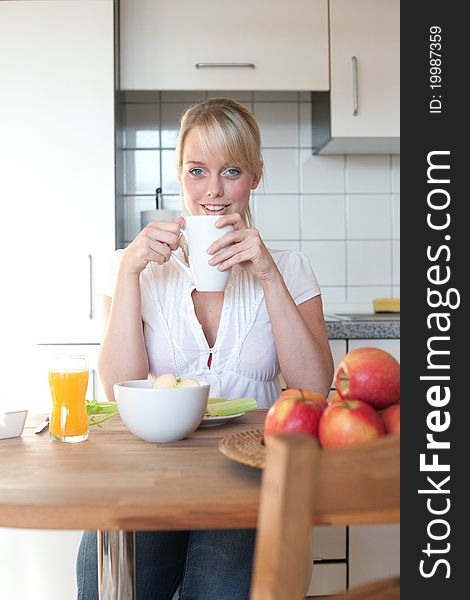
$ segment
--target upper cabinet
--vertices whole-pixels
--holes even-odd
[[[314,94],[312,112],[314,128],[314,150],[323,153],[372,153],[376,152],[393,153],[399,152],[400,98],[400,0],[330,0],[330,58],[331,86],[329,94]]]
[[[235,3],[224,0],[206,0],[198,4],[188,0],[121,0],[120,26],[121,90],[329,90],[328,37],[328,0],[292,0],[288,2],[276,0],[239,0]]]

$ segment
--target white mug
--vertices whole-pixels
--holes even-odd
[[[189,262],[189,267],[173,252],[173,258],[187,271],[195,285],[197,291],[224,291],[230,278],[231,268],[220,272],[216,266],[207,263],[214,255],[207,254],[207,250],[213,242],[234,229],[231,224],[221,228],[215,228],[215,222],[221,217],[209,215],[194,215],[185,217],[185,227],[180,230],[185,241],[185,249]]]

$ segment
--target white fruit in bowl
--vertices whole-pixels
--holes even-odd
[[[177,383],[177,387],[194,387],[199,386],[199,382],[196,380],[192,378],[186,378],[181,380]]]
[[[157,377],[156,377],[152,385],[153,388],[163,389],[166,388],[172,388],[177,386],[178,382],[177,378],[172,374],[163,374]]]
[[[184,379],[178,380],[173,374],[167,373],[169,374],[163,374],[155,378],[151,388],[158,389],[178,388],[185,387],[194,387],[199,386],[199,382],[194,379],[189,377]]]

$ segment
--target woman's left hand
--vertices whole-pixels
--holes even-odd
[[[263,281],[271,281],[280,275],[276,265],[261,238],[257,229],[248,227],[238,212],[220,217],[214,225],[219,228],[229,225],[233,225],[235,231],[227,233],[210,245],[208,249],[209,254],[219,253],[209,260],[209,264],[216,266],[220,270],[225,270],[237,264],[244,268],[248,268],[254,276]]]

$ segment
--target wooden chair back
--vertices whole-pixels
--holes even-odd
[[[321,449],[315,439],[300,435],[286,435],[270,438],[267,447],[266,465],[263,473],[251,595],[251,600],[303,600],[308,585],[310,546],[310,526],[322,524],[341,525],[392,523],[399,523],[400,489],[400,450],[399,437],[386,435],[377,440],[348,448],[333,450]],[[361,598],[399,598],[399,581],[394,579],[371,586],[363,586],[355,592],[348,592],[347,597],[353,600]],[[378,586],[379,595],[374,596],[374,586]]]

